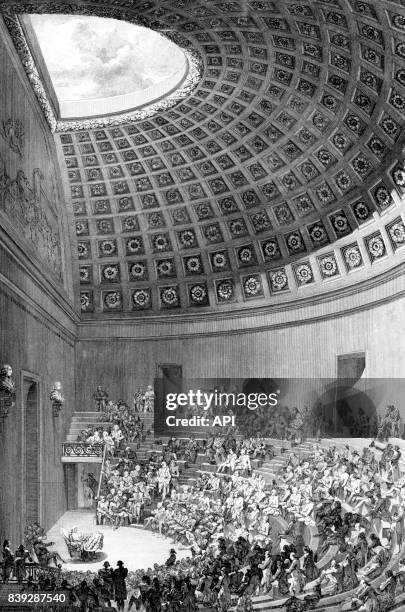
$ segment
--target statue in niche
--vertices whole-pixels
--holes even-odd
[[[106,390],[103,389],[101,385],[99,385],[94,393],[93,392],[92,399],[93,399],[95,403],[96,411],[101,412],[105,412],[106,406],[107,401],[109,396]]]
[[[11,366],[6,364],[0,369],[0,399],[2,411],[5,416],[7,416],[9,409],[14,406],[16,393],[16,386],[14,381],[12,377],[13,372]]]
[[[0,127],[0,134],[7,143],[12,151],[18,155],[22,160],[25,142],[25,135],[23,123],[19,120],[10,118],[5,121],[3,120]]]

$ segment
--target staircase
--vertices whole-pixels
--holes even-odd
[[[275,454],[274,458],[268,461],[264,461],[261,466],[254,470],[255,474],[260,474],[268,484],[271,484],[274,479],[277,479],[277,475],[284,470],[288,462],[289,450],[292,448],[289,442],[278,440],[269,441],[272,445]],[[307,441],[293,447],[294,454],[298,454],[302,458],[308,455],[312,452],[312,447],[316,440],[307,440]]]
[[[288,452],[291,448],[291,443],[287,441],[282,441],[278,439],[266,439],[265,441],[272,446],[273,451],[275,455],[273,459],[251,459],[252,472],[258,474],[262,475],[268,487],[286,465],[288,461]],[[198,453],[194,464],[189,462],[182,461],[178,462],[180,465],[180,484],[192,486],[196,484],[198,478],[204,474],[215,473],[220,477],[228,474],[227,472],[221,473],[217,472],[219,466],[208,462],[207,455],[202,453]],[[294,452],[304,457],[312,452],[312,446],[316,440],[309,440],[294,447]],[[161,447],[157,447],[153,444],[149,452],[161,452]]]
[[[111,427],[111,423],[102,420],[103,413],[93,411],[79,412],[77,411],[73,413],[69,431],[66,437],[66,443],[73,443],[77,441],[81,431],[89,427],[104,429]],[[150,451],[154,444],[154,417],[153,413],[138,413],[144,424],[144,433],[145,439],[139,445],[136,443],[128,443],[127,446],[136,451],[137,455],[140,460],[144,459]],[[156,448],[162,448],[158,446]]]
[[[68,435],[66,439],[69,442],[76,442],[80,432],[90,426],[100,428],[107,428],[111,426],[111,423],[102,420],[103,413],[93,411],[81,412],[76,411],[73,414]],[[153,432],[153,427],[154,417],[153,413],[140,413],[139,415],[144,424],[144,432],[151,431]]]

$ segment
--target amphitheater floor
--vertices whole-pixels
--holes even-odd
[[[96,526],[94,511],[85,509],[66,512],[48,532],[47,540],[55,543],[50,550],[56,550],[66,562],[63,566],[64,570],[94,571],[101,568],[104,561],[108,560],[111,566],[115,567],[118,560],[122,560],[129,570],[133,570],[151,567],[155,563],[163,564],[168,557],[171,548],[175,548],[177,552],[177,558],[180,559],[190,555],[189,550],[180,548],[169,539],[139,527],[121,527],[116,531],[110,526]],[[88,533],[99,531],[104,534],[104,543],[103,550],[93,562],[85,562],[70,559],[62,534],[61,529],[68,530],[77,525],[78,530]]]

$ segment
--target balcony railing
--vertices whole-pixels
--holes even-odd
[[[62,443],[62,457],[80,458],[87,457],[85,458],[93,457],[102,459],[103,456],[104,446],[103,444],[92,444],[84,442],[73,442],[69,443]]]

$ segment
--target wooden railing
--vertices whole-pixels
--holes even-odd
[[[40,575],[46,574],[50,576],[54,574],[59,574],[60,570],[55,567],[45,566],[47,567],[42,567],[37,563],[31,562],[33,563],[26,563],[25,568],[25,576],[23,580],[24,585],[30,577],[34,582],[37,581]],[[3,568],[4,562],[0,560],[0,577],[4,576],[3,575]],[[10,582],[11,584],[15,584],[16,580],[13,572]]]

